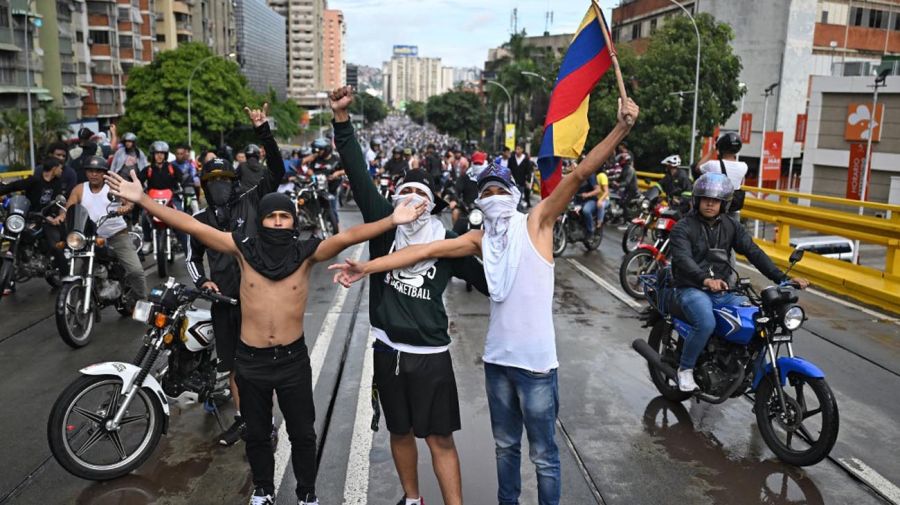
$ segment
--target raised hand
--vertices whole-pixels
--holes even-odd
[[[267,121],[269,106],[268,102],[263,104],[263,109],[251,109],[248,107],[244,107],[244,111],[248,116],[252,123],[254,127],[258,127]]]
[[[335,89],[329,93],[329,98],[331,102],[331,106],[332,110],[345,110],[349,107],[353,100],[353,90],[351,86],[343,86]]]
[[[396,207],[392,215],[392,223],[397,226],[413,222],[427,209],[427,203],[425,200],[418,204],[417,205],[411,197],[404,202]]]
[[[105,183],[110,186],[110,191],[113,195],[135,203],[139,202],[144,193],[141,183],[135,179],[133,171],[128,174],[129,178],[127,180],[116,173],[108,172],[104,177]]]
[[[618,101],[619,106],[618,115],[618,122],[629,128],[633,126],[639,114],[639,108],[631,98],[627,98],[624,103],[620,97]]]
[[[329,270],[336,270],[333,280],[334,283],[340,284],[346,288],[350,287],[352,283],[356,282],[362,279],[367,275],[364,271],[365,263],[358,262],[347,258],[344,263],[339,263],[333,264],[328,267]]]

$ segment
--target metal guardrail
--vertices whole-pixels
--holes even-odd
[[[775,241],[755,240],[779,265],[786,266],[791,249],[790,240],[792,227],[829,235],[838,235],[853,240],[885,247],[886,257],[884,268],[878,269],[831,259],[810,252],[795,269],[798,274],[808,277],[814,283],[836,292],[900,314],[900,205],[893,205],[763,188],[743,186],[748,195],[741,213],[742,218],[756,219],[775,224]],[[846,207],[853,211],[798,204],[794,201],[809,202]],[[648,179],[661,179],[661,174],[638,172],[641,185]],[[884,213],[885,217],[857,214],[860,207]],[[755,197],[758,195],[776,195],[777,201]]]
[[[0,179],[15,178],[26,177],[33,174],[33,171],[29,170],[24,171],[0,172]]]

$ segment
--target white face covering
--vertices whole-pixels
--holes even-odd
[[[487,282],[491,298],[495,302],[503,302],[510,292],[517,273],[522,246],[527,238],[526,215],[518,212],[517,208],[521,195],[516,187],[509,188],[496,182],[490,182],[481,189],[497,185],[512,194],[506,195],[497,195],[477,199],[476,203],[484,213],[484,236],[482,242],[482,254]]]
[[[427,210],[414,221],[397,227],[394,241],[393,250],[400,250],[411,245],[425,244],[445,238],[445,230],[438,217],[431,214],[435,205],[433,201],[414,193],[405,195],[395,195],[393,202],[394,207],[411,201],[417,205],[427,201]],[[401,270],[408,275],[420,275],[426,272],[436,263],[437,259],[429,259]]]

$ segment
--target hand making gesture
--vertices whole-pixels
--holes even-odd
[[[244,107],[244,111],[248,116],[252,123],[254,127],[258,127],[267,121],[269,106],[268,102],[263,104],[262,109],[251,109],[248,107]]]

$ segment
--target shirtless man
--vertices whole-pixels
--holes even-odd
[[[294,203],[284,194],[270,193],[259,201],[256,233],[250,237],[239,231],[229,233],[204,224],[174,209],[159,205],[144,193],[139,182],[126,180],[117,174],[108,174],[107,181],[113,194],[140,205],[149,213],[174,228],[195,237],[208,248],[235,257],[241,269],[240,296],[242,311],[241,336],[236,353],[236,380],[241,392],[242,414],[247,424],[246,449],[255,488],[250,505],[274,504],[274,459],[271,442],[272,393],[277,393],[292,447],[292,460],[300,505],[318,504],[315,492],[316,460],[316,436],[314,428],[314,407],[310,364],[304,337],[304,314],[309,290],[308,281],[313,264],[332,258],[349,246],[370,240],[391,230],[398,225],[412,222],[425,211],[426,205],[400,205],[392,215],[371,223],[360,225],[322,241],[316,238],[299,240]],[[251,117],[262,111],[251,111]]]

